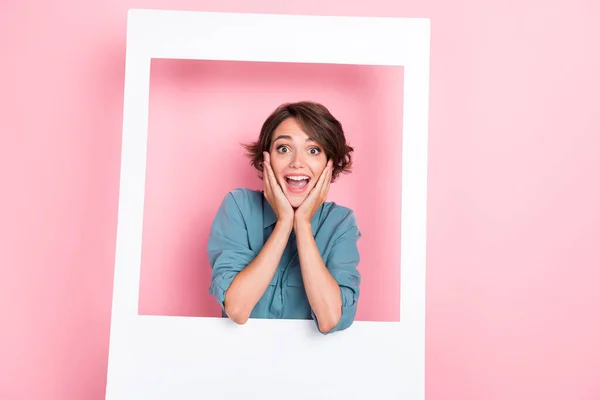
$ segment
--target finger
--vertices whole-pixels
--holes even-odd
[[[270,183],[270,180],[267,174],[267,170],[265,166],[264,169],[263,178],[263,182],[265,189],[265,196],[269,202],[270,203],[271,201],[272,191]]]
[[[272,174],[272,169],[270,163],[270,156],[268,152],[263,152],[264,164],[265,170],[266,168],[266,172],[270,177]]]
[[[321,192],[322,196],[326,196],[328,192],[330,186],[333,169],[332,166],[333,164],[331,160],[328,163],[325,175],[323,184],[321,188]]]
[[[270,163],[270,156],[268,152],[264,152],[267,160],[268,174],[270,179],[270,183],[273,190],[281,190],[281,188],[275,176],[274,172]]]
[[[327,178],[328,174],[330,170],[331,161],[328,161],[317,182],[315,186],[316,190],[321,190]]]
[[[273,170],[272,169],[269,163],[267,163],[266,166],[267,177],[272,188],[273,189],[277,188],[276,187],[276,183]]]
[[[326,176],[326,180],[330,180],[331,176],[332,176],[333,168],[333,163],[331,159],[328,163],[327,167]]]
[[[268,167],[270,167],[269,163],[267,159],[266,158],[263,162],[263,181],[265,188],[265,193],[269,201],[272,200],[271,196],[272,198],[273,189],[271,185],[270,172],[269,173],[270,168]]]
[[[271,192],[274,197],[275,193],[276,193],[280,194],[279,193],[283,194],[283,192],[279,184],[276,179],[273,171],[269,161],[268,161],[264,163],[266,172],[266,179],[268,179]],[[265,159],[270,160],[268,153],[264,153],[266,154]]]
[[[265,173],[271,178],[273,174],[273,172],[270,165],[270,157],[268,152],[263,152],[264,160],[264,164]]]

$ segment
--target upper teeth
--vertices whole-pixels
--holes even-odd
[[[304,180],[309,178],[305,176],[288,176],[288,179],[296,180],[300,181],[298,180]]]

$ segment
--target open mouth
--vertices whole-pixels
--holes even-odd
[[[309,176],[301,175],[287,175],[285,177],[286,185],[290,191],[295,193],[299,193],[303,192],[306,188],[310,180]]]

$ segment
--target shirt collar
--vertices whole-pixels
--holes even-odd
[[[263,202],[263,229],[275,224],[276,220],[276,216],[274,212],[274,211],[264,195],[264,191],[263,194],[262,198]]]

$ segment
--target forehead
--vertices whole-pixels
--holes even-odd
[[[282,136],[286,136],[286,139],[292,138],[293,139],[298,139],[305,140],[309,138],[309,137],[295,118],[288,118],[280,123],[273,133],[272,140],[277,140],[278,137]]]

